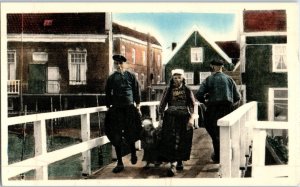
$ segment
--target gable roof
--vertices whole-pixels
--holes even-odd
[[[284,10],[244,10],[243,15],[244,32],[252,32],[273,31],[286,31],[287,29],[286,15],[286,11]]]
[[[215,49],[218,54],[222,57],[223,57],[226,62],[231,63],[233,63],[232,62],[228,55],[212,40],[210,36],[201,31],[200,30],[197,26],[193,26],[191,30],[188,32],[180,43],[180,44],[175,47],[175,48],[167,58],[166,60],[167,64],[173,57],[181,48],[184,44],[190,37],[194,32],[198,32],[198,34],[204,38],[211,46],[214,50]]]
[[[231,58],[240,58],[240,45],[235,41],[216,41],[215,43]]]
[[[36,13],[32,14],[7,14],[7,34],[17,34],[21,33],[30,34],[105,34],[105,13]]]
[[[122,34],[124,35],[133,37],[143,41],[146,41],[147,43],[148,38],[148,34],[143,33],[127,27],[121,25],[117,23],[113,22],[112,25],[112,30],[113,34]],[[150,43],[155,44],[159,46],[161,46],[161,45],[154,36],[150,36]]]

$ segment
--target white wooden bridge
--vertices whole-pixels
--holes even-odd
[[[290,162],[286,165],[279,165],[265,166],[265,159],[266,131],[269,129],[283,129],[290,130],[287,122],[279,122],[257,121],[257,102],[251,102],[243,105],[233,112],[218,121],[218,126],[220,126],[220,147],[221,151],[220,164],[213,164],[209,159],[212,150],[211,141],[204,128],[194,130],[193,148],[190,161],[187,160],[185,170],[172,178],[165,177],[160,174],[164,170],[166,166],[162,165],[160,169],[154,168],[148,173],[142,172],[142,164],[141,159],[142,150],[138,151],[140,161],[136,166],[131,166],[125,156],[125,170],[119,174],[113,174],[111,170],[115,163],[106,166],[96,172],[92,172],[91,157],[91,149],[109,143],[109,141],[106,136],[91,138],[90,119],[90,114],[107,111],[106,106],[55,112],[13,117],[7,119],[6,124],[2,124],[2,128],[8,135],[8,127],[16,124],[33,123],[35,145],[35,153],[33,157],[22,161],[10,164],[8,162],[7,153],[2,153],[2,180],[3,184],[12,186],[33,185],[117,185],[123,185],[130,179],[130,185],[187,185],[191,184],[202,185],[209,184],[213,178],[214,185],[224,185],[223,180],[230,180],[234,179],[231,184],[237,184],[242,181],[243,184],[252,185],[255,180],[259,184],[264,184],[264,181],[268,181],[268,185],[277,184],[282,181],[286,184],[294,184],[297,178],[295,175],[295,168]],[[57,150],[50,152],[47,151],[47,143],[46,120],[60,118],[70,117],[71,116],[80,116],[81,120],[81,136],[82,142]],[[48,174],[48,166],[51,164],[72,156],[77,154],[82,154],[82,172],[86,177],[80,179],[50,180]],[[14,177],[31,170],[35,170],[35,176],[30,180],[15,180]],[[155,120],[155,110],[159,102],[147,102],[141,103],[141,106],[150,106],[150,116]],[[252,168],[251,177],[240,179],[244,176],[250,156],[252,161],[249,166]],[[154,182],[152,179],[145,183],[145,178],[151,179],[156,178]],[[7,150],[7,142],[1,145]],[[116,184],[114,179],[119,179]],[[239,179],[237,183],[235,183],[235,179]],[[136,148],[140,148],[139,143]],[[183,183],[181,179],[185,179]]]

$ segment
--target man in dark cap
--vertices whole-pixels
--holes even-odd
[[[122,141],[124,140],[129,145],[131,153],[131,163],[136,165],[137,159],[135,147],[135,143],[139,138],[140,133],[142,129],[141,123],[140,112],[140,97],[141,97],[139,84],[134,74],[130,72],[125,70],[125,65],[126,59],[123,55],[113,55],[114,65],[116,71],[108,77],[105,89],[106,95],[106,105],[108,109],[105,120],[105,131],[108,138],[112,144],[115,148],[117,159],[117,166],[113,170],[114,173],[118,173],[124,170],[124,165],[122,161]]]
[[[241,96],[233,79],[227,75],[222,72],[222,68],[225,63],[221,60],[213,60],[209,63],[212,71],[212,74],[203,81],[199,89],[195,95],[198,101],[206,104],[207,108],[204,115],[204,123],[205,127],[212,139],[214,151],[214,153],[211,158],[215,162],[219,163],[220,159],[220,141],[219,128],[217,125],[218,118],[219,119],[233,111],[233,106],[237,104],[240,100]]]

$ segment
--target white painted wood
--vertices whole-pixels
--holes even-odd
[[[8,34],[7,36],[7,40],[10,41],[30,42],[97,42],[104,43],[106,38],[107,38],[107,35],[87,34],[40,34],[26,34],[22,33],[24,34]]]
[[[36,174],[35,179],[38,180],[48,180],[48,166],[41,166],[43,167],[38,167],[36,170]]]
[[[231,135],[232,149],[231,147],[232,152],[231,169],[231,177],[237,178],[240,177],[239,172],[240,172],[239,167],[240,169],[240,157],[241,153],[240,144],[240,140],[244,138],[240,136],[240,125],[239,120],[236,124],[230,127],[231,128],[230,133],[231,131]]]
[[[238,167],[245,168],[246,166],[246,153],[247,153],[249,149],[246,149],[248,140],[247,131],[248,130],[245,126],[246,118],[246,114],[245,114],[241,117],[240,122],[240,137],[239,141],[240,147],[240,166]]]
[[[251,108],[256,107],[256,102],[252,102],[245,104],[240,107],[229,114],[218,120],[218,126],[231,126],[237,122],[243,114],[244,114],[251,109]]]
[[[45,120],[40,121],[34,122],[34,129],[35,147],[35,156],[42,155],[47,153],[47,142],[46,127]],[[36,171],[36,179],[39,180],[48,180],[48,167],[46,166],[41,166],[43,167],[38,167]]]
[[[157,106],[154,105],[150,106],[150,116],[152,119],[152,121],[156,121],[156,107]]]
[[[266,166],[255,166],[255,176],[252,177],[259,178],[265,178],[263,179],[270,178],[283,177],[287,177],[291,176],[291,170],[293,173],[293,168],[287,165],[270,165]]]
[[[38,121],[34,122],[34,130],[35,148],[35,156],[36,156],[48,153],[47,152],[47,140],[46,129],[45,120],[40,120],[42,121]]]
[[[61,149],[44,154],[31,158],[27,159],[23,161],[8,165],[7,167],[4,166],[8,178],[13,177],[19,174],[24,173],[33,169],[35,169],[41,166],[47,166],[52,163],[62,160],[77,154],[91,149],[95,147],[109,143],[109,139],[105,136],[101,137],[97,138],[84,142],[74,145]]]
[[[259,168],[263,167],[265,162],[265,151],[266,141],[266,132],[265,130],[255,129],[253,131],[254,138],[253,136],[253,144],[252,163],[252,177],[259,177],[260,173]]]
[[[82,114],[81,117],[81,137],[83,142],[90,140],[90,115],[89,113],[87,114]],[[82,152],[82,174],[86,175],[90,175],[91,173],[91,151],[89,150]]]
[[[220,169],[220,173],[222,178],[230,178],[231,176],[231,158],[232,160],[231,151],[231,144],[230,129],[229,127],[221,126],[220,129],[220,165],[221,165]]]

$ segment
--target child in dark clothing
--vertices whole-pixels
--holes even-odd
[[[154,129],[156,128],[154,127],[151,119],[144,119],[142,123],[143,131],[142,129],[141,139],[144,151],[143,159],[141,160],[146,161],[146,166],[145,164],[144,169],[149,169],[151,163],[156,165],[157,167],[157,161],[158,153],[157,149],[158,139],[158,129]]]

